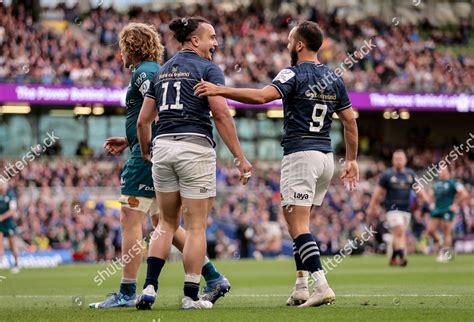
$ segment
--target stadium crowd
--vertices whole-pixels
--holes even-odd
[[[19,235],[29,250],[64,249],[73,249],[75,260],[84,261],[109,260],[120,255],[121,236],[120,231],[120,211],[118,207],[108,206],[109,198],[117,198],[120,184],[119,173],[124,161],[118,158],[78,160],[49,159],[45,157],[30,164],[9,181],[9,188],[16,194],[18,201],[17,225]],[[217,172],[218,194],[215,206],[209,218],[208,234],[208,250],[211,257],[228,258],[277,256],[284,253],[285,244],[290,240],[280,206],[279,179],[279,168],[264,168],[257,165],[251,182],[245,187],[238,184],[238,172],[233,168],[220,165]],[[362,174],[357,191],[348,192],[336,178],[332,184],[322,207],[313,209],[311,220],[312,232],[318,235],[322,254],[333,254],[339,252],[347,241],[357,237],[371,225],[377,232],[375,238],[353,250],[353,254],[365,252],[383,252],[385,228],[383,224],[383,211],[379,221],[368,222],[365,212],[372,192],[381,174],[388,166],[385,162],[366,159],[361,162]],[[455,219],[455,236],[460,237],[474,232],[474,163],[465,154],[453,163],[453,176],[464,184],[470,196]],[[426,228],[428,212],[415,202],[409,243],[411,252],[429,252],[429,245]],[[427,150],[422,152],[414,148],[407,150],[410,165],[420,173],[445,155],[444,151]],[[144,237],[151,231],[151,223],[143,221]],[[93,194],[90,189],[99,189]]]
[[[440,46],[467,46],[469,41],[469,25],[464,21],[452,31],[448,31],[421,25],[417,27],[399,24],[386,23],[375,17],[351,23],[339,15],[337,7],[333,12],[322,13],[313,7],[305,9],[295,3],[288,3],[274,10],[266,10],[255,5],[225,11],[220,5],[210,3],[196,6],[169,7],[156,12],[132,8],[126,13],[120,13],[111,8],[98,8],[84,14],[79,14],[76,8],[56,7],[53,12],[60,12],[68,22],[66,27],[34,21],[28,11],[21,7],[14,12],[11,7],[0,6],[0,82],[76,85],[95,85],[126,86],[127,75],[122,66],[117,43],[117,36],[122,27],[131,21],[144,21],[154,25],[160,32],[166,48],[165,60],[178,50],[178,44],[173,39],[167,25],[174,16],[200,15],[209,19],[216,28],[220,48],[213,59],[224,71],[229,85],[244,86],[258,86],[269,83],[279,71],[290,64],[290,58],[286,48],[288,32],[299,20],[308,19],[318,22],[326,33],[327,37],[319,56],[320,60],[333,68],[340,67],[347,70],[343,77],[349,89],[359,91],[370,90],[444,92],[474,92],[474,57],[457,54],[450,50],[441,50]],[[370,48],[367,54],[360,52],[363,46]]]

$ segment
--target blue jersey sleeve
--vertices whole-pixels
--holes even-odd
[[[145,97],[148,97],[154,99],[152,100],[156,100],[155,91],[155,84],[159,75],[158,73],[155,73],[154,77],[152,77],[151,81],[150,79],[150,83],[147,91],[145,95]]]
[[[214,64],[210,64],[208,68],[206,70],[204,74],[204,80],[212,83],[216,85],[223,86],[225,85],[225,79],[224,75],[222,71],[218,66]]]
[[[287,96],[292,92],[295,87],[296,83],[296,73],[291,68],[288,68],[281,70],[278,75],[274,78],[272,83],[271,86],[275,87],[278,91],[280,94],[281,98]]]
[[[388,172],[384,172],[382,175],[382,176],[379,181],[379,186],[381,186],[383,188],[388,189],[389,184],[389,180],[390,176]]]
[[[351,107],[351,103],[348,95],[346,87],[343,80],[339,77],[336,82],[337,89],[339,93],[339,97],[340,97],[337,107],[335,110],[336,112],[341,111],[350,107]]]
[[[413,189],[413,185],[417,182],[415,180],[417,176],[415,171],[412,169],[410,169],[409,173],[409,177],[410,181],[409,179],[410,182],[409,182],[411,189]]]

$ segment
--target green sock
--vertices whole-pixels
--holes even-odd
[[[124,284],[123,280],[120,286],[120,293],[121,293],[128,296],[134,296],[136,292],[136,282],[129,283],[131,282],[125,283]]]
[[[206,281],[206,282],[209,281],[217,279],[222,275],[217,271],[215,267],[211,262],[207,262],[202,268],[202,275]]]

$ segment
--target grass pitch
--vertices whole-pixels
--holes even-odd
[[[218,301],[212,310],[200,311],[183,311],[179,309],[182,290],[183,271],[181,263],[167,263],[162,274],[158,299],[151,311],[138,311],[134,308],[97,310],[87,308],[88,303],[103,300],[107,292],[117,290],[121,272],[105,281],[100,287],[93,280],[99,270],[105,269],[106,265],[72,265],[49,269],[23,269],[19,275],[11,275],[9,271],[0,271],[0,295],[0,321],[154,321],[158,322],[179,321],[316,321],[415,321],[474,321],[474,256],[457,256],[453,262],[446,264],[436,263],[433,256],[410,256],[408,268],[388,267],[386,257],[348,257],[327,275],[328,279],[337,296],[336,303],[330,306],[302,309],[284,306],[294,282],[294,268],[292,260],[275,260],[253,261],[240,260],[215,262],[218,269],[228,277],[232,284],[232,291],[225,297]],[[145,264],[141,269],[138,288],[141,289],[146,270]]]

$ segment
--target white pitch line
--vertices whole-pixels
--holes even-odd
[[[406,294],[402,295],[396,294],[338,294],[337,297],[391,297],[395,298],[402,297],[460,297],[464,295],[450,294]],[[66,298],[70,299],[76,297],[104,297],[103,293],[98,295],[82,295],[78,296],[72,295],[0,295],[0,298],[26,298],[49,299],[57,298],[59,299]],[[288,296],[288,294],[229,294],[229,297],[283,297]],[[165,297],[177,297],[175,296],[166,296],[160,295],[161,298]]]

